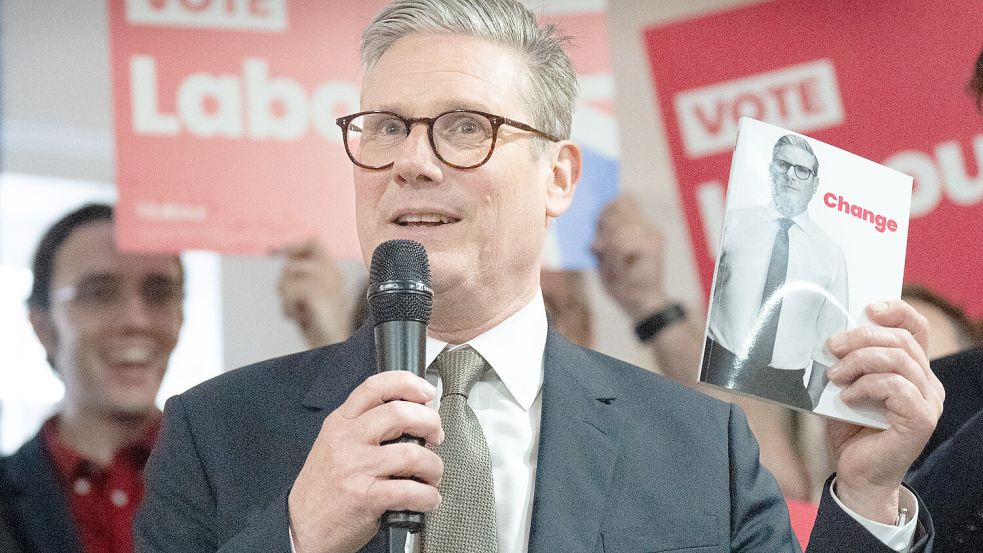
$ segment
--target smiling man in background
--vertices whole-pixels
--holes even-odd
[[[2,477],[8,493],[10,526],[29,553],[126,553],[132,551],[132,518],[143,496],[142,470],[159,428],[160,414],[155,399],[183,321],[183,269],[177,256],[127,254],[117,250],[114,239],[113,214],[111,206],[90,204],[71,212],[53,225],[43,237],[34,256],[34,283],[28,302],[31,323],[52,367],[66,387],[61,410],[44,424],[39,433],[5,462]]]

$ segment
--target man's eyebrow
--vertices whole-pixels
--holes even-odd
[[[479,102],[475,103],[467,103],[458,101],[456,102],[452,102],[447,104],[447,108],[442,111],[453,110],[472,110],[483,111],[487,112],[490,109],[484,104]]]
[[[404,106],[401,104],[384,104],[370,108],[365,111],[386,111],[393,112],[399,114],[405,113]]]

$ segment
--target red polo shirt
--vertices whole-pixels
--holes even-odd
[[[143,496],[142,472],[159,429],[159,423],[154,424],[141,441],[117,451],[109,465],[102,467],[84,458],[60,442],[57,430],[58,416],[47,420],[42,429],[43,442],[52,457],[58,476],[68,495],[70,509],[84,553],[133,553],[132,521]]]

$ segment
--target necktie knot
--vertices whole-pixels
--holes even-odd
[[[434,364],[442,382],[442,397],[449,395],[456,394],[467,397],[475,383],[479,381],[484,373],[489,367],[487,361],[475,350],[469,344],[452,350],[445,350],[435,359]]]
[[[787,233],[789,229],[794,223],[792,219],[788,218],[781,218],[779,221],[782,231]]]

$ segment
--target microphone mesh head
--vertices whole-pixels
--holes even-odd
[[[371,316],[376,324],[398,320],[409,320],[429,323],[432,305],[432,293],[429,289],[431,281],[430,269],[426,251],[420,243],[412,240],[397,239],[384,242],[378,246],[373,253],[370,270],[368,300]],[[387,291],[378,291],[379,286],[386,283],[392,283],[392,289]],[[413,284],[426,286],[427,290],[419,290]]]

